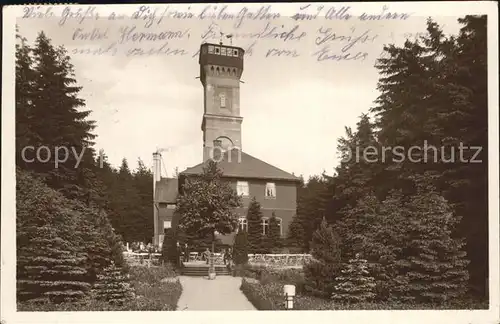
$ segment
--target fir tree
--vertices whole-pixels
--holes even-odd
[[[332,299],[343,303],[358,303],[372,300],[375,296],[374,290],[375,286],[375,282],[374,278],[370,276],[368,269],[367,260],[361,259],[359,254],[352,258],[342,271],[342,275],[337,277],[333,292],[331,296]]]
[[[310,178],[305,186],[299,188],[297,202],[297,216],[300,221],[299,223],[302,227],[303,247],[305,251],[309,251],[309,244],[311,241],[313,233],[319,226],[327,210],[327,208],[332,198],[332,194],[329,189],[330,183],[330,179],[324,174],[321,176],[314,176]]]
[[[248,244],[247,233],[244,231],[239,231],[235,236],[234,240],[233,249],[233,259],[234,263],[238,265],[247,264],[248,260]]]
[[[81,231],[86,219],[78,212],[74,210],[73,203],[63,197],[23,171],[17,170],[16,174],[17,182],[16,194],[17,255],[17,295],[19,300],[48,300],[52,302],[72,301],[84,297],[87,293],[91,285],[87,272],[87,263],[88,259]]]
[[[179,255],[177,245],[176,237],[173,229],[171,228],[170,228],[165,231],[165,234],[162,246],[162,258],[165,263],[169,263],[175,266],[177,266],[179,261]]]
[[[138,167],[133,175],[133,184],[137,192],[138,204],[136,208],[138,211],[137,218],[133,220],[134,229],[138,238],[142,237],[141,241],[149,241],[152,233],[154,224],[151,216],[153,203],[153,196],[151,193],[151,184],[153,181],[153,176],[151,171],[145,167],[143,160],[139,159],[138,162]]]
[[[260,203],[253,197],[249,205],[247,213],[248,231],[247,229],[248,236],[249,252],[254,254],[257,253],[261,253],[265,252],[264,242],[264,238],[262,224],[262,215]]]
[[[383,145],[392,147],[401,146],[408,148],[415,145],[422,146],[426,142],[428,147],[433,146],[437,148],[414,152],[413,158],[427,159],[427,163],[414,163],[408,159],[399,163],[393,163],[382,173],[387,187],[402,188],[405,194],[412,194],[412,175],[432,171],[440,175],[435,178],[435,184],[452,206],[456,215],[463,217],[457,234],[466,238],[467,244],[466,248],[472,261],[469,267],[471,274],[471,283],[484,295],[488,270],[488,258],[487,163],[463,163],[457,155],[458,146],[483,147],[476,159],[485,161],[487,154],[488,123],[487,100],[487,49],[486,16],[468,16],[458,21],[463,25],[458,36],[446,37],[436,22],[429,20],[427,24],[427,35],[415,42],[407,41],[403,47],[386,46],[387,56],[379,60],[378,68],[383,77],[379,81],[378,89],[382,92],[371,112],[376,114],[376,123],[379,129],[378,138]],[[469,160],[477,153],[467,149],[463,154],[464,159]],[[455,158],[450,152],[455,149]]]
[[[93,288],[93,292],[97,300],[101,300],[110,303],[110,304],[121,305],[134,297],[134,292],[128,280],[124,275],[119,267],[117,267],[113,261],[110,265],[103,269],[101,273],[97,276],[97,280]]]
[[[339,140],[338,149],[342,159],[340,164],[336,169],[337,174],[331,183],[330,190],[333,200],[330,205],[327,215],[330,223],[334,223],[339,220],[352,208],[356,205],[358,199],[374,191],[383,191],[380,187],[380,170],[383,166],[382,156],[380,156],[380,145],[376,138],[374,125],[366,114],[363,114],[358,121],[356,131],[346,127],[346,136]]]
[[[16,57],[16,164],[24,170],[36,171],[36,177],[41,177],[49,186],[61,192],[68,198],[75,198],[87,204],[101,196],[103,188],[95,178],[96,168],[95,152],[92,147],[95,136],[92,132],[95,126],[95,122],[87,119],[91,111],[84,110],[85,102],[78,97],[80,89],[77,84],[70,58],[63,47],[55,48],[42,31],[38,36],[33,46],[28,46],[25,38],[17,33]],[[50,159],[45,150],[38,151],[42,159],[48,158],[47,162],[39,162],[30,148],[39,149],[42,145],[50,149]],[[73,151],[81,157],[79,162]],[[59,162],[55,163],[57,157]]]
[[[486,297],[488,270],[488,165],[488,136],[487,27],[487,16],[467,16],[458,20],[462,27],[458,36],[444,44],[431,44],[444,58],[441,62],[442,78],[436,80],[435,88],[440,89],[440,98],[446,99],[437,113],[433,114],[436,131],[443,139],[443,145],[447,147],[481,147],[480,152],[473,149],[462,151],[464,161],[470,161],[477,152],[475,160],[483,163],[464,163],[456,156],[454,163],[445,163],[440,170],[442,174],[440,187],[444,196],[452,206],[456,215],[463,219],[457,228],[459,235],[467,240],[466,250],[471,261],[469,268],[473,293],[480,293]]]
[[[289,225],[287,235],[286,242],[286,246],[293,249],[297,251],[303,251],[304,247],[304,228],[298,216],[295,214],[292,220]]]
[[[274,253],[276,253],[272,251],[278,251],[279,254],[279,252],[283,246],[283,243],[281,235],[281,228],[280,223],[276,217],[275,213],[273,211],[271,218],[269,218],[269,232],[266,236],[266,243],[268,247],[268,251]]]
[[[116,199],[114,203],[114,217],[111,219],[113,226],[126,242],[131,242],[135,241],[144,242],[148,241],[138,229],[137,227],[144,227],[145,225],[138,222],[137,219],[142,219],[145,217],[141,213],[141,205],[139,193],[134,184],[134,179],[129,167],[126,159],[123,159],[117,174],[117,178],[114,198]]]
[[[66,51],[63,47],[56,48],[42,31],[38,36],[32,51],[34,80],[32,84],[32,99],[30,99],[32,108],[28,113],[30,125],[34,138],[31,144],[36,146],[45,145],[55,152],[55,147],[65,147],[68,151],[67,160],[61,163],[55,168],[55,154],[51,154],[49,162],[40,164],[35,161],[26,166],[30,169],[44,175],[48,185],[64,193],[68,198],[76,198],[86,201],[88,189],[84,181],[86,175],[93,171],[95,153],[91,147],[95,136],[92,132],[95,127],[95,123],[87,119],[91,111],[81,109],[85,106],[84,101],[78,97],[81,88],[76,85],[77,81],[74,77],[74,70]],[[82,159],[79,165],[71,149],[82,155]],[[64,150],[59,150],[60,160],[64,161],[65,157]]]
[[[341,258],[340,241],[339,237],[335,232],[332,227],[329,226],[324,218],[319,227],[315,232],[311,244],[311,252],[313,259],[304,268],[306,283],[306,289],[313,294],[323,297],[328,297],[332,293],[334,281],[339,272],[339,267],[341,263]]]
[[[454,228],[459,220],[453,213],[446,200],[439,194],[431,183],[429,175],[413,176],[417,188],[416,193],[407,204],[410,220],[409,234],[405,246],[405,253],[408,263],[401,275],[401,280],[407,282],[406,292],[410,298],[419,302],[434,302],[441,303],[463,297],[467,289],[467,282],[469,278],[467,270],[468,261],[466,257],[466,253],[463,249],[464,245],[462,241],[453,237]]]
[[[378,300],[399,299],[401,290],[401,283],[394,279],[398,276],[401,265],[407,262],[404,258],[403,251],[409,225],[407,221],[408,213],[403,206],[403,197],[400,191],[391,192],[382,203],[372,194],[359,199],[355,207],[348,210],[344,218],[336,224],[336,228],[342,235],[343,260],[347,261],[357,254],[362,253],[367,261],[371,272],[377,283],[376,292]]]
[[[16,164],[22,168],[27,170],[28,166],[21,155],[22,150],[29,145],[34,145],[38,143],[36,132],[33,128],[33,122],[32,118],[34,109],[33,102],[35,94],[34,84],[36,75],[33,69],[33,64],[32,49],[28,46],[26,39],[16,32],[16,70],[15,68],[16,78],[15,94],[16,104]],[[27,156],[27,158],[32,158]]]

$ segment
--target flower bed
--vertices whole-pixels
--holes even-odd
[[[257,310],[277,310],[284,309],[284,302],[283,298],[280,293],[281,285],[274,283],[270,284],[269,286],[265,286],[258,282],[251,282],[250,280],[243,279],[242,284],[240,289],[247,298],[254,306]]]
[[[54,304],[48,303],[44,304],[24,303],[18,303],[18,311],[161,311],[176,310],[178,301],[182,292],[182,286],[177,278],[175,270],[167,266],[163,267],[131,267],[129,271],[130,279],[135,292],[135,298],[129,300],[121,305],[114,305],[96,300],[92,295],[77,303],[70,303]]]

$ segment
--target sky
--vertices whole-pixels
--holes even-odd
[[[54,18],[17,19],[20,33],[32,43],[39,31],[44,31],[55,45],[63,45],[68,49],[78,82],[82,89],[80,95],[86,102],[86,109],[93,110],[89,118],[96,121],[96,148],[104,150],[111,164],[118,166],[123,158],[127,159],[131,168],[135,168],[140,157],[147,166],[152,166],[152,153],[159,148],[168,149],[161,154],[165,165],[163,176],[172,176],[176,167],[181,171],[202,162],[202,141],[203,89],[199,79],[199,66],[196,53],[203,40],[201,36],[216,24],[215,32],[234,33],[232,44],[247,49],[254,42],[251,55],[245,56],[240,95],[240,113],[243,118],[242,131],[242,147],[245,152],[286,171],[306,177],[323,173],[332,174],[338,162],[337,141],[345,132],[345,127],[355,127],[360,115],[367,112],[379,94],[376,88],[379,75],[374,65],[386,43],[402,44],[407,37],[413,38],[419,33],[424,33],[426,16],[410,14],[407,20],[361,21],[358,17],[365,11],[376,14],[381,11],[381,7],[351,4],[348,11],[353,17],[347,20],[318,18],[310,21],[298,21],[291,18],[292,14],[275,4],[270,8],[270,12],[281,13],[279,18],[266,20],[244,20],[241,24],[235,19],[177,19],[163,18],[158,24],[159,14],[165,10],[165,5],[158,6],[157,16],[148,28],[148,20],[128,18],[139,6],[130,6],[121,11],[112,7],[97,7],[93,14],[99,13],[100,18],[80,21],[68,17],[62,25],[60,17],[71,15],[61,7],[53,7]],[[289,31],[297,26],[289,40],[266,38],[245,38],[240,35],[261,32],[268,23],[278,31]],[[183,37],[166,40],[133,40],[132,34],[123,41],[120,29],[133,32],[151,33]],[[127,55],[131,49],[136,49],[134,53],[159,48],[168,42],[168,47],[186,51],[187,55]],[[328,45],[329,55],[350,53],[350,57],[363,56],[364,60],[319,60],[315,53]],[[457,16],[433,16],[447,34],[458,32]],[[265,56],[271,48],[295,51],[299,56]],[[108,48],[111,44],[117,52],[98,55],[80,53],[86,49]],[[207,5],[184,5],[184,11],[198,15]],[[81,40],[82,34],[93,32],[106,33],[103,39]],[[126,18],[119,20],[107,20],[111,10],[129,14]],[[226,12],[239,12],[243,5],[236,4],[227,8]],[[255,4],[247,10],[253,12],[265,4]],[[337,9],[342,9],[340,4],[329,4]],[[310,7],[305,10],[311,13],[317,9]],[[220,38],[216,37],[207,42],[218,42]],[[76,6],[70,11],[76,18]],[[394,10],[392,6],[385,12]]]

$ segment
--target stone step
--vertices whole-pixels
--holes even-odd
[[[192,276],[207,276],[209,268],[207,267],[186,267],[182,268],[181,272],[183,275]],[[223,267],[215,267],[216,275],[230,275],[230,273],[227,268]]]

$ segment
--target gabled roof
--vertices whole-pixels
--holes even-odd
[[[177,198],[178,190],[178,179],[172,178],[162,178],[161,180],[156,182],[156,189],[155,198],[156,202],[161,203],[175,203]]]
[[[222,160],[218,163],[218,167],[222,170],[224,177],[228,177],[252,179],[269,179],[276,180],[299,181],[301,180],[293,175],[239,150],[235,149],[224,152]],[[195,166],[187,169],[180,174],[182,175],[198,175],[203,172],[203,168],[207,165],[209,160],[206,161]]]

